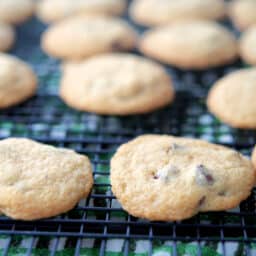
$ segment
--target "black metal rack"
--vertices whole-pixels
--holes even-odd
[[[183,71],[167,67],[174,79],[177,92],[177,96],[173,105],[150,114],[130,117],[102,116],[75,111],[65,106],[57,96],[58,81],[60,74],[57,61],[47,57],[41,51],[39,45],[40,33],[45,27],[34,19],[18,29],[18,43],[13,53],[32,64],[39,77],[40,87],[37,96],[19,106],[0,112],[0,138],[11,136],[25,136],[46,143],[62,147],[67,147],[88,155],[93,163],[95,183],[93,190],[89,198],[70,212],[54,218],[30,222],[15,221],[0,215],[0,234],[9,236],[1,255],[9,255],[10,248],[16,244],[17,236],[32,238],[23,255],[31,255],[35,241],[37,241],[37,248],[44,248],[47,239],[52,239],[52,245],[49,255],[55,255],[62,236],[68,239],[67,248],[72,248],[69,255],[79,255],[83,238],[95,238],[99,246],[99,254],[104,256],[107,238],[119,238],[124,240],[122,255],[129,255],[134,239],[141,239],[149,241],[148,255],[152,255],[153,241],[171,241],[172,255],[179,255],[178,246],[179,242],[188,242],[193,241],[196,245],[196,255],[207,255],[203,252],[202,244],[210,244],[217,241],[221,246],[222,255],[229,255],[225,245],[229,241],[238,242],[244,246],[240,255],[251,255],[251,244],[256,242],[256,191],[255,189],[249,199],[242,203],[236,211],[208,213],[202,213],[188,220],[170,223],[158,222],[151,222],[134,218],[123,211],[112,194],[109,182],[109,160],[119,145],[138,135],[146,133],[162,133],[200,138],[232,147],[249,156],[252,148],[256,142],[256,133],[252,131],[243,131],[231,128],[221,123],[209,114],[205,106],[205,97],[209,88],[213,82],[224,74],[242,66],[240,62],[226,67],[199,72]]]

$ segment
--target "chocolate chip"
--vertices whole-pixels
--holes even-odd
[[[118,51],[123,50],[123,44],[119,41],[114,41],[111,45],[111,50],[114,51]]]
[[[218,193],[219,196],[224,196],[228,193],[224,190],[220,191]]]
[[[201,165],[196,166],[196,174],[195,179],[197,184],[201,186],[213,185],[215,181],[213,177],[210,173],[210,172],[205,166],[201,164]]]
[[[167,182],[173,177],[178,175],[180,171],[179,170],[177,167],[171,164],[167,164],[167,165],[157,171],[157,173],[152,177],[155,179],[159,179],[165,182]]]
[[[206,199],[206,196],[204,196],[199,200],[198,205],[199,209],[204,203]]]

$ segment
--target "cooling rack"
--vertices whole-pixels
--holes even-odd
[[[40,84],[37,95],[30,100],[16,107],[6,110],[0,111],[0,139],[11,136],[28,137],[49,144],[73,149],[80,153],[88,155],[93,163],[95,184],[92,192],[88,199],[80,202],[78,206],[70,212],[53,218],[30,222],[15,221],[0,215],[0,245],[1,239],[5,241],[0,250],[0,255],[14,255],[16,246],[22,241],[26,240],[26,246],[22,250],[23,255],[132,255],[137,240],[141,241],[148,246],[144,255],[153,255],[155,245],[163,245],[169,255],[185,255],[182,244],[191,243],[190,251],[186,255],[231,255],[229,245],[237,243],[239,247],[237,255],[256,255],[254,248],[256,243],[256,189],[251,196],[236,209],[227,212],[207,213],[202,213],[188,220],[180,222],[151,222],[135,218],[124,212],[112,194],[109,182],[109,162],[117,147],[121,144],[141,134],[148,133],[161,133],[205,139],[212,142],[230,146],[249,156],[253,146],[256,142],[256,133],[252,131],[244,131],[230,128],[220,122],[208,113],[205,104],[205,97],[209,88],[221,76],[243,66],[241,62],[220,68],[199,72],[183,71],[170,67],[166,67],[172,76],[177,90],[177,95],[174,104],[163,109],[150,114],[126,117],[108,116],[102,116],[75,111],[66,106],[57,96],[60,73],[59,62],[48,57],[39,49],[40,35],[45,28],[38,20],[34,19],[18,28],[18,40],[13,53],[30,63],[38,75]],[[106,254],[108,244],[110,239],[119,239],[121,245],[120,254]],[[98,247],[93,251],[86,250],[83,246],[93,241]],[[213,248],[218,249],[219,254],[215,254],[205,248]],[[61,254],[59,249],[62,246],[64,250]]]

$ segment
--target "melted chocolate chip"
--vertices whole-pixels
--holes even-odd
[[[119,41],[114,41],[111,45],[111,50],[114,51],[118,51],[123,50],[123,46],[121,42]]]
[[[225,196],[226,195],[226,191],[224,190],[220,191],[218,193],[219,196]]]
[[[201,186],[213,185],[215,181],[212,175],[211,175],[209,170],[203,165],[198,165],[196,168],[196,174],[195,179],[197,184]]]

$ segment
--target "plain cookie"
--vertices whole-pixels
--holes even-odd
[[[100,53],[116,51],[125,51],[134,48],[137,40],[137,35],[130,25],[121,19],[110,17],[84,17],[79,16],[62,21],[52,26],[43,34],[42,41],[42,47],[47,54],[59,58],[81,59],[89,57]]]
[[[12,26],[6,23],[0,22],[0,52],[4,52],[9,50],[13,45],[15,41],[15,37],[16,37],[15,31]]]
[[[90,162],[86,156],[80,155],[71,150],[61,149],[35,142],[28,139],[12,138],[0,141],[0,211],[11,218],[23,220],[32,220],[50,217],[66,212],[71,209],[77,204],[79,200],[87,196],[91,190],[93,182],[92,173]]]
[[[241,30],[245,30],[246,29],[252,25],[256,24],[256,1],[254,0],[234,0],[230,3],[229,10],[229,15],[232,20],[232,21],[237,28]]]
[[[0,21],[7,23],[14,24],[19,24],[25,21],[33,15],[34,11],[34,1],[32,0],[0,0]]]
[[[37,80],[36,76],[31,68],[28,64],[21,60],[13,56],[6,54],[0,53],[0,108],[4,108],[12,106],[22,102],[34,95],[36,91],[37,85]]]
[[[121,146],[117,151],[111,161],[111,174],[110,178],[113,192],[124,209],[132,215],[136,217],[157,221],[171,221],[189,218],[200,212],[226,210],[238,206],[240,202],[249,196],[253,187],[255,180],[255,171],[250,161],[239,153],[230,149],[200,140],[157,135],[143,135]]]
[[[40,19],[46,23],[55,22],[70,16],[81,15],[121,15],[125,11],[126,7],[126,0],[41,0],[37,6],[37,14]]]
[[[223,0],[159,0],[134,0],[131,5],[130,10],[130,14],[133,20],[137,23],[143,25],[150,26],[163,25],[169,23],[173,23],[182,20],[200,19],[213,20],[217,20],[223,18],[225,15],[225,5]]]
[[[210,91],[207,100],[207,104],[209,111],[222,121],[228,124],[233,127],[238,128],[256,129],[256,68],[249,68],[245,69],[242,69],[231,73],[222,78],[218,81],[214,85]]]
[[[219,66],[233,62],[237,58],[238,54],[237,43],[234,35],[221,25],[211,21],[191,21],[189,22],[183,22],[153,29],[145,33],[141,40],[139,48],[140,48],[141,52],[148,56],[167,64],[173,65],[183,69],[204,69]]]
[[[85,61],[78,63],[67,63],[64,67],[60,90],[60,97],[70,106],[79,110],[93,112],[101,114],[110,114],[123,115],[144,113],[152,111],[171,103],[174,97],[174,91],[171,80],[164,68],[160,65],[150,60],[135,55],[127,54],[104,54],[106,55],[97,56]]]
[[[243,60],[244,61],[249,64],[254,65],[256,65],[256,25],[249,28],[249,29],[245,31],[240,40],[240,55]]]

